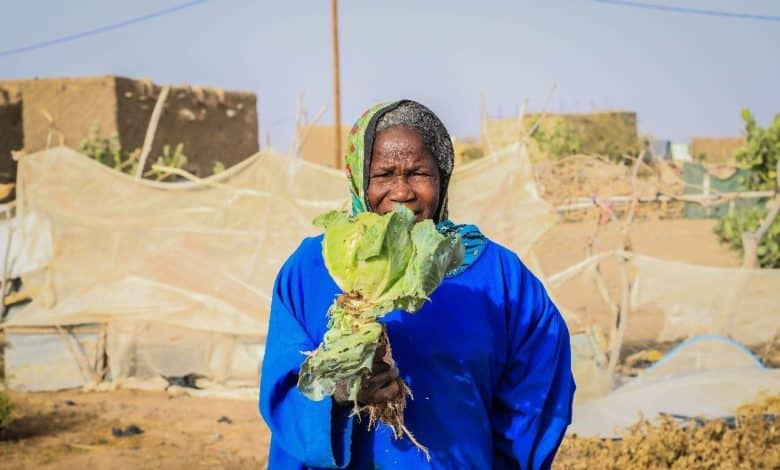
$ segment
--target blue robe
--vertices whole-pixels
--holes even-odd
[[[360,420],[332,404],[331,398],[316,403],[302,395],[296,388],[299,367],[304,358],[302,352],[317,348],[326,330],[327,310],[340,291],[328,273],[321,255],[321,237],[307,238],[283,266],[275,282],[267,343],[261,375],[260,410],[272,433],[269,461],[270,470],[312,468],[460,468],[477,469],[504,468],[549,468],[571,417],[571,407],[575,387],[571,370],[569,336],[565,322],[542,285],[511,251],[489,240],[481,256],[464,271],[445,279],[423,308],[415,314],[394,311],[381,319],[387,326],[392,351],[401,375],[413,392],[415,399],[406,401],[405,426],[430,450],[431,462],[406,438],[394,441],[391,430],[382,423],[373,431],[366,431],[367,420]]]

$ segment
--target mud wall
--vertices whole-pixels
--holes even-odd
[[[518,117],[500,118],[489,118],[482,122],[482,143],[485,147],[489,141],[495,150],[515,142],[523,134],[523,130],[530,130],[538,121],[540,130],[550,133],[557,121],[563,120],[579,138],[582,145],[581,152],[587,154],[605,155],[615,157],[625,154],[635,154],[640,150],[641,146],[637,128],[637,114],[633,112],[617,111],[579,114],[575,113],[551,113],[543,116],[537,113],[530,113],[525,115],[521,123]]]
[[[77,149],[94,124],[99,124],[102,137],[117,137],[123,148],[131,151],[142,146],[151,115],[161,88],[152,82],[112,76],[96,77],[38,79],[0,82],[0,90],[12,90],[0,94],[0,178],[4,171],[12,174],[8,177],[15,180],[15,169],[11,169],[10,150],[23,147],[27,153],[43,150],[49,145],[65,145]],[[166,144],[173,147],[182,142],[184,154],[188,157],[187,170],[202,177],[211,174],[215,161],[221,161],[227,168],[259,151],[257,105],[256,96],[251,93],[227,91],[184,85],[172,88],[166,100],[147,165],[153,164]]]
[[[22,113],[22,108],[21,91],[18,84],[8,82],[0,87],[0,184],[4,184],[13,181],[16,173],[16,163],[12,158],[12,151],[21,150],[23,146]]]
[[[188,158],[187,170],[199,176],[210,175],[215,161],[221,161],[228,168],[259,151],[257,104],[256,96],[251,93],[224,91],[220,89],[207,89],[185,85],[172,88],[168,94],[158,126],[149,160],[150,165],[162,151],[162,147],[167,144],[174,148],[178,143],[183,143],[183,152]],[[133,149],[142,147],[150,118],[162,87],[148,82],[117,77],[116,82],[117,122],[119,139],[123,148]]]
[[[49,145],[55,146],[61,144],[77,149],[81,140],[87,137],[90,127],[99,122],[103,136],[118,136],[114,83],[114,77],[104,77],[41,79],[20,81],[23,106],[23,121],[24,149],[28,154],[45,149]]]

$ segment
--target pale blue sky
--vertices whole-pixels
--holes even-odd
[[[552,111],[587,111],[591,109],[631,109],[639,113],[640,131],[681,140],[694,135],[738,135],[741,129],[739,108],[749,105],[764,124],[780,110],[780,22],[702,16],[631,8],[585,0],[505,1],[411,1],[376,2],[344,0],[340,2],[342,81],[342,119],[347,125],[373,101],[407,97],[416,99],[436,110],[455,136],[478,136],[480,93],[485,93],[491,114],[512,114],[527,96],[532,110],[539,109],[552,82],[559,84],[552,103]],[[258,93],[262,133],[270,129],[273,146],[287,148],[293,128],[297,93],[303,91],[310,116],[332,98],[329,0],[289,1],[211,0],[197,6],[122,29],[39,50],[0,58],[0,79],[9,78],[111,74],[151,79],[159,83],[186,83],[252,91]],[[0,32],[0,50],[12,49],[120,21],[185,2],[181,0],[137,0],[130,2],[98,0],[0,0],[3,22]],[[653,3],[736,12],[780,16],[780,0],[647,0]],[[322,122],[333,120],[329,111]]]

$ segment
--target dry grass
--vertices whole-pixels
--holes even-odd
[[[741,407],[734,419],[703,421],[680,421],[665,417],[657,422],[642,421],[631,428],[623,439],[615,440],[570,436],[564,440],[554,467],[558,469],[591,469],[658,468],[681,469],[767,469],[780,468],[780,395],[761,398],[758,402]]]

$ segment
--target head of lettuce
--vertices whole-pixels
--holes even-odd
[[[351,214],[328,213],[316,220],[326,233],[303,241],[279,271],[273,293],[271,316],[261,376],[260,410],[272,433],[269,468],[549,468],[570,419],[574,388],[568,332],[564,320],[539,281],[511,251],[487,239],[475,225],[457,225],[448,219],[447,192],[454,159],[451,140],[441,121],[429,109],[411,100],[376,105],[365,112],[351,130],[345,158],[351,201]],[[404,400],[411,389],[415,399]],[[375,426],[375,419],[391,426]]]

